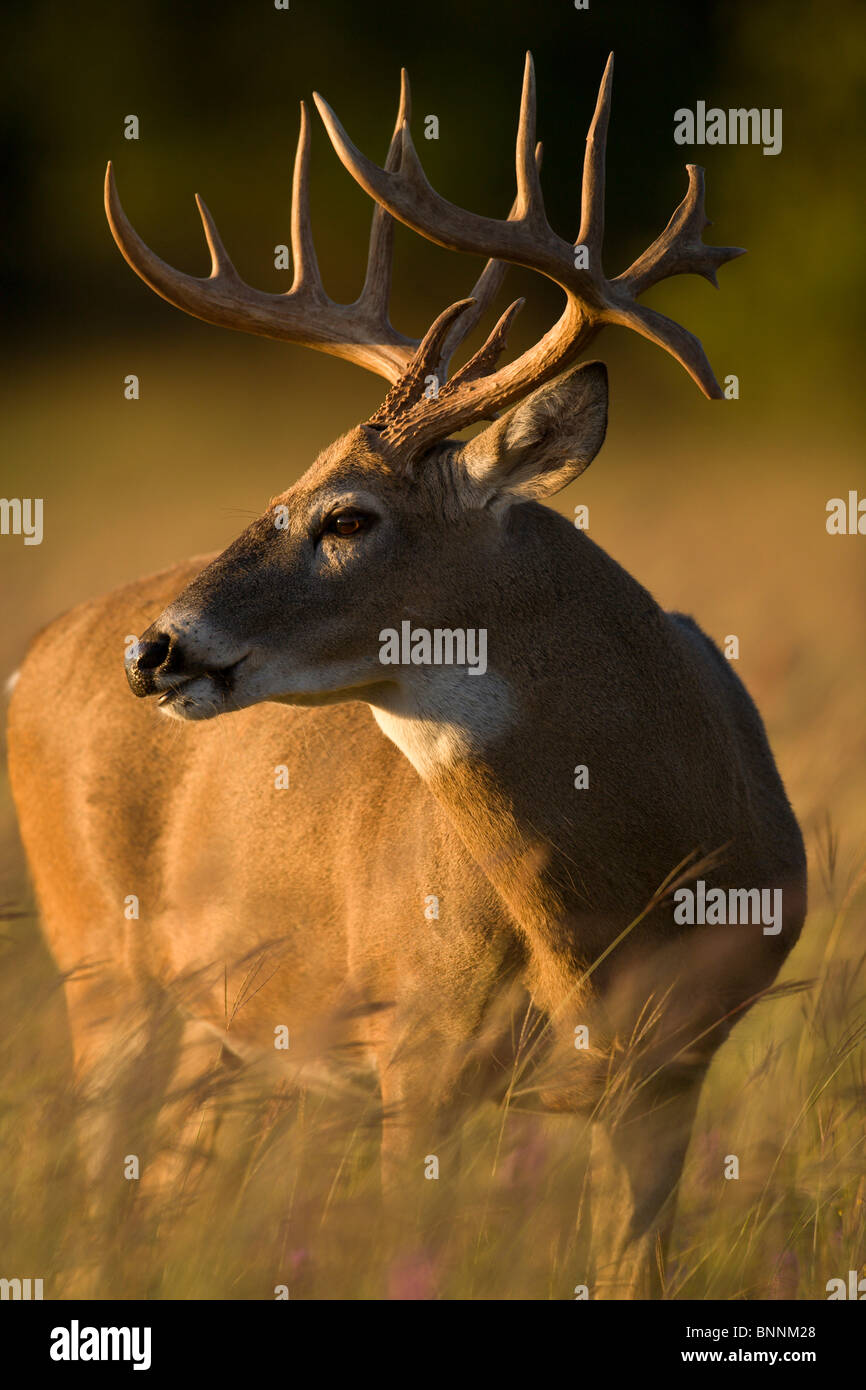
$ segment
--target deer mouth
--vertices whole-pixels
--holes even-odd
[[[203,719],[235,707],[234,692],[236,673],[247,658],[249,652],[232,664],[186,675],[177,672],[170,677],[171,684],[159,694],[156,703],[163,711],[185,719]]]
[[[204,678],[189,677],[180,679],[169,689],[159,695],[156,702],[159,707],[174,705],[184,705],[191,702],[184,693],[184,687],[191,685]]]

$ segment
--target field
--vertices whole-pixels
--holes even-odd
[[[686,1165],[673,1250],[665,1272],[666,1296],[674,1299],[825,1298],[828,1280],[866,1271],[866,724],[866,596],[862,583],[862,538],[826,534],[825,503],[855,485],[854,450],[841,425],[814,445],[805,432],[738,402],[707,407],[688,384],[637,399],[626,369],[631,358],[615,352],[613,421],[607,445],[589,473],[557,501],[564,511],[588,504],[591,535],[668,606],[691,612],[720,645],[730,633],[740,638],[739,672],[758,703],[806,839],[810,866],[810,912],[800,943],[786,964],[777,990],[739,1023],[711,1067]],[[295,1299],[569,1299],[580,1282],[578,1121],[482,1107],[468,1125],[459,1176],[444,1176],[420,1202],[383,1213],[378,1196],[375,1095],[262,1094],[243,1070],[179,1101],[220,1124],[214,1152],[203,1143],[183,1190],[131,1201],[108,1246],[90,1224],[72,1130],[78,1100],[71,1085],[61,983],[41,942],[4,782],[0,903],[5,904],[0,979],[0,1247],[4,1276],[44,1277],[47,1297],[101,1292],[111,1298],[272,1298],[280,1285]],[[140,402],[125,403],[116,385],[127,369],[129,345],[57,369],[20,367],[12,374],[19,423],[11,425],[9,494],[46,497],[46,538],[41,548],[2,549],[9,617],[0,654],[4,678],[20,660],[30,635],[70,603],[183,556],[221,547],[300,471],[335,428],[348,427],[370,402],[347,368],[290,356],[293,401],[306,402],[297,422],[282,408],[287,367],[268,345],[243,343],[244,377],[237,378],[240,350],[208,341],[194,371],[183,353],[150,341],[135,357],[146,390]],[[724,1178],[726,1155],[739,1158],[739,1179]]]

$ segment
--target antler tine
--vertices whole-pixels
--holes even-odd
[[[112,162],[109,160],[106,171],[104,192],[106,214],[113,237],[124,257],[140,277],[162,297],[194,313],[193,303],[205,282],[177,272],[153,253],[142,240],[128,221],[117,192]],[[198,205],[211,255],[211,279],[217,279],[228,258],[215,226],[204,204],[199,200]]]
[[[471,292],[472,304],[455,323],[446,338],[442,350],[442,355],[437,372],[440,382],[446,381],[450,360],[459,347],[474,330],[500,291],[508,270],[508,263],[500,260],[489,259]],[[543,149],[540,141],[535,147],[534,156],[537,172],[541,173]],[[518,215],[518,199],[516,197],[507,218],[513,221]]]
[[[436,374],[441,384],[446,381],[451,358],[464,341],[470,336],[500,290],[508,268],[507,263],[489,259],[470,294],[468,304],[461,315],[453,324],[443,342],[439,361],[436,368]]]
[[[717,268],[745,253],[743,248],[706,246],[701,239],[703,231],[712,224],[706,215],[704,201],[705,185],[704,168],[689,163],[686,167],[688,175],[688,190],[662,233],[640,257],[612,283],[622,286],[635,298],[662,280],[678,274],[692,273],[701,275],[718,289]]]
[[[306,102],[300,101],[300,127],[293,172],[291,208],[291,240],[294,277],[290,293],[299,300],[303,298],[312,304],[332,303],[325,294],[317,261],[311,226],[309,189],[309,175],[311,144],[311,134]]]
[[[605,214],[605,172],[607,136],[611,105],[614,54],[610,53],[600,87],[595,110],[587,137],[582,181],[581,220],[577,243],[587,246],[591,264],[601,270]]]
[[[694,335],[670,318],[644,305],[634,304],[624,308],[613,307],[605,313],[605,323],[631,329],[650,341],[661,347],[679,362],[708,399],[722,399],[724,394],[716,379],[700,340]]]
[[[544,210],[544,204],[540,181],[536,145],[536,86],[534,64],[531,53],[527,52],[526,56],[515,157],[517,196],[513,214],[514,219],[536,224],[545,230],[549,230]]]
[[[394,220],[381,204],[376,203],[372,222],[365,282],[357,304],[367,306],[373,318],[387,319],[392,277],[394,233]],[[401,90],[397,117],[384,168],[389,171],[397,171],[401,166],[403,154],[403,130],[411,115],[411,96],[408,73],[404,67],[401,71]]]
[[[394,385],[368,423],[376,427],[385,428],[392,417],[400,415],[414,402],[426,387],[426,378],[431,374],[432,366],[441,356],[442,344],[452,326],[471,305],[472,300],[457,301],[442,311],[425,334],[405,372]]]
[[[206,240],[211,256],[211,279],[223,278],[238,281],[240,278],[225,248],[213,218],[201,196],[196,193],[195,200],[203,226]]]
[[[507,334],[514,319],[524,306],[526,300],[521,297],[512,303],[503,313],[480,348],[453,376],[450,385],[456,387],[471,381],[475,381],[487,375],[493,368],[507,345]]]

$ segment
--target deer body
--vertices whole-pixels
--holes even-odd
[[[799,930],[805,905],[800,839],[752,703],[728,665],[703,636],[659,607],[622,569],[562,518],[529,502],[514,517],[484,622],[509,643],[490,657],[503,691],[490,732],[452,697],[444,719],[423,705],[424,730],[381,691],[370,711],[361,700],[309,709],[264,703],[180,734],[153,706],[131,701],[115,652],[123,622],[169,600],[197,568],[191,564],[91,604],[49,628],[24,666],[11,714],[12,777],[49,941],[61,970],[100,960],[99,977],[67,986],[82,1071],[113,1063],[118,1035],[158,988],[187,1022],[199,1023],[244,1061],[286,1067],[274,1044],[275,1027],[286,1026],[291,1036],[290,1073],[298,1082],[329,1083],[349,1066],[377,1071],[386,1112],[384,1152],[420,1164],[468,1099],[503,1098],[518,1060],[512,1048],[530,1002],[550,1020],[555,1042],[522,1080],[547,1107],[593,1114],[608,1063],[597,1059],[614,1032],[628,1032],[653,986],[680,991],[670,1053],[691,1042],[675,1094],[695,1096],[706,1065],[745,1001],[770,984]],[[732,846],[715,883],[781,885],[787,914],[781,935],[766,938],[756,926],[676,927],[666,902],[636,929],[630,972],[618,955],[586,981],[587,969],[643,909],[665,877],[693,851]],[[669,1163],[655,1134],[664,1197],[672,1186],[689,1132],[671,1123]],[[65,765],[71,736],[76,757],[50,795],[33,772]],[[577,1024],[587,1024],[593,1046],[588,1054],[569,1052]],[[574,790],[570,773],[578,761],[590,769],[589,788]],[[130,892],[140,899],[140,919],[125,922],[121,906]],[[645,1150],[632,1123],[629,1138],[639,1173]],[[289,789],[275,788],[277,766],[289,768]],[[438,918],[424,915],[430,894],[438,899]],[[544,1084],[545,1066],[561,1079]]]
[[[575,347],[605,322],[629,322],[677,355],[711,395],[718,392],[698,343],[657,314],[639,321],[631,297],[673,267],[707,272],[734,253],[703,247],[697,182],[659,242],[620,281],[583,283],[555,239],[541,235],[528,68],[518,154],[519,199],[507,223],[474,219],[444,203],[431,228],[428,201],[408,206],[405,179],[415,178],[401,121],[384,172],[362,162],[328,112],[329,129],[343,160],[386,209],[442,242],[528,262],[526,226],[546,245],[537,264],[567,287],[569,307],[526,366],[535,391],[518,390],[518,363],[492,372],[512,310],[433,402],[418,392],[431,367],[440,365],[468,311],[465,301],[445,312],[400,373],[406,342],[365,319],[351,345],[395,383],[378,415],[339,440],[221,556],[170,571],[79,609],[43,634],[25,664],[11,710],[11,768],[21,824],[51,947],[62,970],[97,963],[88,978],[72,975],[66,988],[79,1074],[91,1076],[117,1056],[119,1024],[125,1026],[130,1065],[147,1063],[147,1027],[129,1028],[156,994],[177,1012],[183,1031],[217,1037],[243,1060],[275,1057],[274,1029],[289,1028],[293,1074],[300,1083],[351,1068],[374,1069],[381,1085],[387,1163],[420,1163],[470,1100],[508,1094],[516,1074],[544,1107],[581,1113],[605,1128],[608,1168],[624,1169],[616,1258],[642,1260],[641,1279],[613,1277],[614,1291],[648,1291],[653,1252],[665,1238],[701,1081],[712,1054],[742,1011],[771,982],[799,932],[806,906],[803,845],[755,707],[729,665],[690,619],[662,612],[648,593],[585,535],[540,503],[587,467],[605,437],[608,383],[601,363],[571,367]],[[766,936],[759,925],[678,927],[664,885],[696,863],[711,885],[783,890],[782,931]],[[167,298],[225,321],[242,289],[205,212],[215,267],[213,284],[176,276],[136,240],[109,187],[109,206],[124,252]],[[408,619],[415,628],[484,629],[488,667],[382,664],[380,634]],[[588,146],[582,242],[600,246],[599,184],[609,86],[607,77]],[[295,247],[300,266],[285,313],[299,312],[309,291],[310,241],[302,213],[309,134],[303,134],[296,183]],[[448,434],[523,397],[522,403],[465,444]],[[117,654],[123,634],[146,627],[123,676]],[[374,226],[370,286],[386,225],[381,208]],[[264,295],[249,308],[284,333]],[[138,919],[123,920],[129,894],[139,901]],[[573,1046],[578,1025],[589,1028],[589,1048]],[[588,786],[574,786],[575,765],[588,768]]]

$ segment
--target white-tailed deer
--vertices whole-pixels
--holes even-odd
[[[582,532],[541,503],[586,469],[605,438],[608,382],[601,362],[574,363],[603,325],[625,325],[666,349],[711,398],[721,394],[699,341],[637,298],[669,275],[696,273],[708,279],[739,250],[704,246],[703,171],[688,165],[688,192],[664,231],[625,273],[607,280],[602,269],[604,169],[612,67],[607,65],[587,143],[577,245],[555,235],[544,214],[535,141],[534,74],[528,58],[517,141],[517,199],[506,221],[477,216],[448,203],[427,183],[409,136],[407,84],[385,167],[375,166],[353,146],[327,104],[315,98],[339,159],[376,202],[365,287],[350,307],[327,299],[318,274],[308,211],[309,124],[303,107],[292,198],[293,287],[285,295],[259,292],[242,283],[203,204],[199,204],[213,265],[207,280],[174,271],[143,244],[122,212],[109,166],[105,202],[114,237],[132,268],[161,296],[200,319],[338,354],[385,377],[391,388],[373,417],[336,441],[218,559],[193,560],[78,608],[49,627],[27,655],[10,712],[11,771],[21,825],[50,947],[64,972],[77,1071],[85,1087],[118,1065],[148,1071],[148,1011],[156,997],[177,1013],[181,1058],[212,1037],[241,1058],[274,1056],[274,1028],[288,1027],[298,1077],[324,1076],[346,1056],[379,1073],[385,1165],[415,1175],[471,1099],[507,1096],[516,1076],[548,1108],[591,1116],[606,1170],[623,1176],[623,1205],[598,1213],[619,1227],[595,1294],[647,1295],[654,1288],[703,1073],[734,1021],[771,982],[798,935],[806,908],[804,847],[756,709],[731,667],[691,619],[669,613]],[[394,331],[387,316],[394,217],[443,247],[490,257],[472,297],[444,310],[419,344]],[[537,270],[563,288],[567,303],[557,324],[512,363],[496,366],[519,301],[504,312],[482,347],[449,378],[447,363],[499,289],[507,262]],[[681,888],[752,905],[754,889],[783,894],[773,922],[750,911],[686,923]],[[107,1122],[92,1163],[118,1183],[124,1142]],[[486,661],[460,660],[465,635],[486,634]],[[261,969],[239,1009],[225,1008],[253,967]],[[466,442],[452,436],[480,420],[494,421]],[[139,918],[126,922],[123,904],[134,894]],[[122,642],[147,627],[125,662]]]

